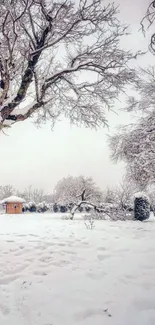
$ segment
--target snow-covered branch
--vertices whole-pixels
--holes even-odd
[[[141,23],[141,28],[144,35],[145,35],[149,28],[154,24],[155,20],[155,2],[154,0],[149,2],[151,3],[148,6],[145,16],[142,18]],[[155,33],[153,33],[150,39],[150,43],[149,47],[152,53],[155,54]]]
[[[71,215],[70,219],[73,220],[75,212],[78,211],[76,210],[82,206],[87,206],[93,208],[95,212],[104,214],[109,216],[110,218],[110,214],[108,214],[106,210],[100,207],[95,204],[94,204],[89,201],[79,201],[79,203],[75,204],[71,210],[70,215],[71,213]]]
[[[66,0],[53,2],[46,0],[18,0],[2,2],[0,16],[0,36],[1,40],[0,55],[0,104],[1,126],[25,120],[36,112],[40,112],[37,117],[38,122],[44,119],[51,119],[53,124],[61,113],[66,116],[74,123],[83,123],[87,126],[96,127],[106,124],[105,108],[111,106],[120,93],[128,83],[134,83],[136,79],[135,71],[126,64],[135,57],[131,53],[120,48],[120,40],[127,32],[126,27],[122,26],[117,18],[117,10],[113,4],[103,5],[103,0],[79,0],[78,4],[73,1]],[[29,104],[25,106],[25,102]]]

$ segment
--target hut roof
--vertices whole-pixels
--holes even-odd
[[[1,201],[2,205],[4,203],[23,203],[26,201],[24,199],[16,196],[11,196],[7,198],[6,198]]]

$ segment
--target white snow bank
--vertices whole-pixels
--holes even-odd
[[[16,196],[11,196],[7,198],[6,198],[1,201],[1,204],[8,203],[23,203],[26,201],[24,199]]]

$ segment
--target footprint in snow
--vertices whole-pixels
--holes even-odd
[[[43,271],[35,271],[33,274],[37,276],[47,276],[47,273]]]
[[[84,321],[89,318],[91,318],[95,316],[100,316],[105,315],[109,317],[113,317],[112,316],[109,312],[108,309],[104,309],[103,307],[103,309],[99,308],[97,310],[97,308],[95,309],[89,309],[87,310],[76,314],[75,317],[76,321]]]
[[[13,282],[18,279],[19,279],[19,275],[13,275],[15,276],[5,277],[0,278],[0,285],[7,285]]]
[[[27,237],[27,235],[23,234],[20,234],[16,235],[16,237]]]
[[[98,247],[97,250],[100,251],[105,251],[108,250],[104,247]]]
[[[101,261],[105,261],[103,260],[107,259],[111,257],[111,255],[98,255],[97,258]]]
[[[86,275],[88,277],[91,279],[97,280],[95,279],[102,279],[103,278],[108,274],[105,272],[96,273],[92,272],[87,272]]]
[[[77,255],[77,253],[73,251],[65,250],[64,250],[61,252],[65,254],[62,255],[66,254],[73,255]]]
[[[133,303],[134,305],[134,307],[138,308],[138,309],[143,311],[144,310],[155,310],[155,300],[151,299],[144,298],[144,299],[135,300]]]
[[[84,241],[80,243],[84,245],[84,246],[88,246],[90,244],[88,242]]]
[[[63,247],[66,246],[65,243],[57,243],[57,246]]]
[[[0,303],[0,313],[1,313],[6,316],[7,315],[10,313],[10,309],[6,306],[5,305]]]

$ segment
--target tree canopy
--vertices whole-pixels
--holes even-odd
[[[155,90],[155,66],[149,66],[145,69],[140,69],[140,77],[138,82],[135,86],[135,96],[129,97],[127,104],[127,111],[134,111],[138,112],[139,118],[133,124],[120,128],[120,126],[115,135],[110,138],[110,145],[112,153],[112,159],[115,161],[122,160],[126,162],[127,173],[128,177],[138,184],[141,189],[145,188],[149,185],[154,183],[155,179]],[[144,35],[147,29],[154,26],[155,18],[155,1],[151,1],[149,6],[145,15],[141,22],[142,30]],[[152,53],[155,54],[155,34],[152,34],[149,47]]]
[[[96,185],[91,177],[78,176],[78,177],[69,176],[65,178],[64,178],[58,182],[55,188],[54,193],[55,198],[56,202],[63,204],[68,204],[72,203],[73,204],[77,203],[81,201],[88,201],[94,203],[96,203],[101,202],[102,198],[102,192]]]
[[[146,13],[142,19],[141,22],[141,27],[142,31],[144,34],[145,35],[147,30],[153,25],[154,25],[155,17],[155,1],[153,0],[152,2],[151,0],[146,11]],[[151,36],[149,47],[153,54],[154,52],[155,54],[155,33],[153,32]]]
[[[147,117],[141,118],[138,124],[124,127],[118,131],[115,135],[111,137],[110,141],[110,145],[112,152],[112,159],[116,162],[120,160],[124,160],[126,164],[127,172],[128,177],[140,186],[140,188],[145,188],[149,184],[153,183],[155,180],[155,111]]]
[[[113,3],[106,4],[103,0],[80,0],[76,2],[71,0],[10,0],[1,2],[0,9],[0,73],[1,77],[0,84],[0,128],[9,127],[14,123],[25,120],[36,113],[35,118],[37,124],[50,118],[52,126],[60,115],[66,116],[73,123],[82,123],[89,127],[96,127],[106,124],[105,107],[111,107],[115,100],[124,89],[125,85],[134,81],[135,77],[135,71],[128,67],[128,63],[133,57],[132,53],[120,48],[120,40],[127,32],[126,26],[121,25],[117,16],[117,9]]]

